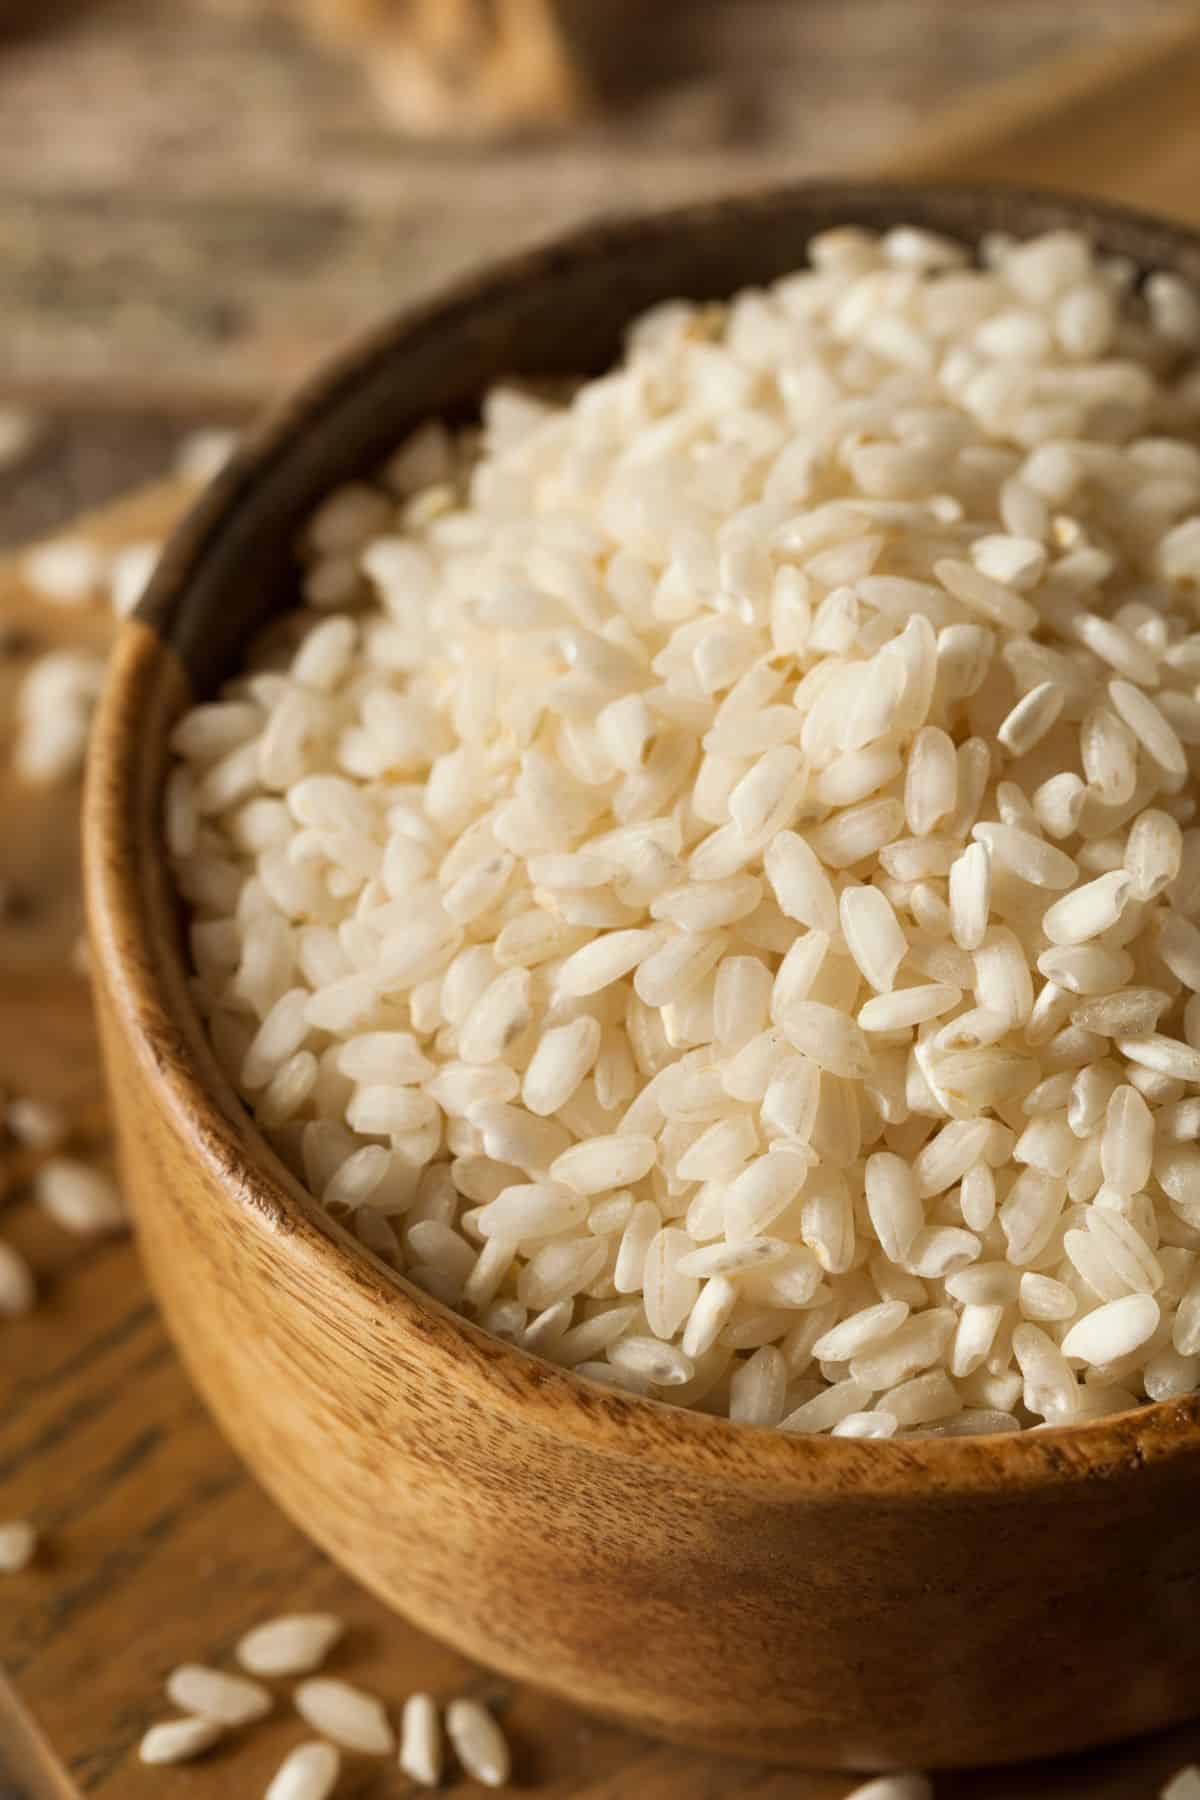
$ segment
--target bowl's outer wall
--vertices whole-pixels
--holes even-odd
[[[192,694],[209,692],[291,586],[291,534],[319,494],[370,464],[425,414],[463,407],[494,376],[601,364],[631,312],[680,291],[703,298],[798,265],[809,230],[839,220],[927,222],[971,236],[997,226],[1036,230],[1080,215],[1057,200],[873,191],[806,191],[597,235],[476,287],[354,355],[230,472],[169,551],[142,618],[125,633],[96,735],[86,807],[86,855],[101,1027],[126,1181],[151,1277],[194,1379],[232,1440],[284,1507],[339,1559],[402,1612],[486,1662],[652,1731],[718,1749],[825,1766],[941,1765],[1011,1759],[1080,1747],[1178,1719],[1200,1706],[1200,1634],[1195,1627],[1200,1555],[1200,1432],[1194,1403],[1028,1444],[863,1445],[794,1442],[675,1414],[571,1382],[417,1300],[323,1220],[267,1150],[213,1061],[189,998],[158,826],[167,727]],[[1113,248],[1200,274],[1200,246],[1164,228],[1085,209],[1085,221]]]

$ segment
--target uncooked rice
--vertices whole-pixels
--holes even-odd
[[[846,1796],[846,1800],[933,1800],[933,1786],[926,1776],[917,1772],[882,1776],[862,1784]]]
[[[193,990],[219,1061],[284,1159],[367,1251],[495,1334],[599,1382],[758,1425],[852,1437],[974,1434],[1093,1419],[1200,1383],[1200,761],[1200,312],[1174,276],[1145,284],[1064,231],[1025,245],[990,236],[978,261],[924,232],[845,229],[818,237],[807,269],[722,307],[662,306],[634,325],[622,364],[569,395],[494,389],[476,431],[423,425],[378,475],[330,495],[299,543],[305,606],[263,639],[245,672],[176,727],[166,826],[177,883],[192,912]]]
[[[18,1573],[27,1567],[33,1559],[37,1546],[37,1534],[35,1529],[27,1520],[0,1521],[0,1574]]]
[[[27,552],[20,563],[22,577],[40,598],[60,606],[82,605],[96,597],[106,579],[107,565],[103,552],[92,542],[81,537],[63,537],[43,541]]]
[[[236,1647],[236,1659],[250,1675],[262,1677],[279,1677],[308,1673],[319,1667],[344,1631],[343,1621],[331,1614],[296,1614],[279,1617],[253,1628],[240,1639]]]
[[[139,1758],[143,1763],[151,1765],[168,1765],[190,1760],[206,1752],[223,1736],[225,1728],[220,1722],[202,1717],[186,1717],[161,1722],[147,1729],[139,1745]]]
[[[105,665],[102,657],[83,649],[65,649],[46,652],[32,663],[22,679],[16,698],[16,724],[12,763],[19,778],[30,785],[52,785],[68,780],[82,769],[93,711],[103,682]]]
[[[221,472],[237,448],[238,432],[228,428],[213,426],[190,432],[180,443],[174,461],[175,474],[190,485],[205,486]]]
[[[464,1697],[450,1702],[446,1709],[446,1731],[460,1764],[468,1776],[485,1786],[495,1788],[505,1785],[510,1774],[510,1752],[503,1733],[489,1710],[479,1702]]]
[[[17,1096],[9,1101],[4,1113],[4,1122],[9,1132],[19,1143],[33,1149],[51,1149],[64,1141],[69,1131],[69,1120],[63,1108],[52,1102],[30,1096]]]
[[[272,1709],[271,1693],[256,1682],[198,1664],[184,1664],[172,1670],[165,1684],[166,1696],[181,1710],[229,1727],[236,1727],[264,1717]]]
[[[322,1677],[299,1681],[291,1694],[297,1713],[326,1740],[300,1745],[286,1756],[266,1790],[266,1800],[324,1800],[335,1789],[341,1770],[340,1746],[362,1756],[387,1757],[396,1752],[396,1739],[383,1702],[344,1681]],[[258,1682],[198,1663],[175,1668],[164,1683],[167,1694],[184,1716],[161,1721],[145,1730],[137,1752],[143,1764],[178,1764],[202,1755],[232,1730],[262,1719],[273,1708],[272,1694]],[[330,1614],[282,1615],[249,1630],[238,1643],[235,1653],[242,1665],[263,1676],[288,1677],[316,1666],[345,1631],[341,1620]],[[504,1734],[486,1707],[471,1699],[456,1699],[446,1706],[446,1731],[465,1774],[489,1787],[502,1787],[509,1777],[511,1758]],[[440,1785],[445,1759],[440,1707],[431,1694],[417,1691],[409,1695],[402,1706],[398,1766],[415,1783],[430,1788]],[[0,1525],[0,1572],[17,1572],[31,1560],[37,1542],[33,1528],[23,1521]]]
[[[403,1707],[399,1766],[411,1779],[425,1786],[436,1787],[440,1782],[443,1764],[443,1751],[440,1718],[436,1704],[430,1694],[418,1692],[408,1696]]]
[[[387,1756],[395,1752],[395,1738],[384,1707],[379,1700],[346,1682],[328,1677],[315,1677],[298,1684],[293,1696],[295,1707],[307,1724],[344,1748],[368,1755]]]
[[[120,1194],[114,1181],[100,1169],[74,1158],[56,1156],[44,1162],[34,1176],[33,1189],[36,1200],[54,1221],[67,1230],[82,1235],[95,1235],[125,1229],[126,1219]]]
[[[266,1789],[264,1800],[329,1800],[337,1784],[341,1768],[341,1759],[338,1751],[331,1743],[309,1742],[299,1746],[288,1753]]]

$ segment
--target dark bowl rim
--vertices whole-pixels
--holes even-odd
[[[914,222],[974,241],[992,228],[1034,232],[1071,222],[1150,268],[1200,264],[1200,231],[1143,212],[1077,195],[988,183],[858,181],[787,182],[702,202],[596,221],[455,282],[355,337],[249,431],[235,456],[172,532],[133,624],[121,636],[93,731],[82,818],[89,925],[102,981],[164,1106],[234,1206],[308,1255],[318,1256],[421,1341],[421,1351],[475,1385],[488,1406],[614,1457],[635,1457],[660,1472],[712,1478],[736,1469],[736,1486],[776,1497],[1012,1495],[1026,1489],[1097,1479],[1183,1453],[1200,1456],[1200,1394],[1084,1422],[987,1437],[857,1440],[793,1435],[741,1424],[601,1386],[491,1336],[375,1259],[317,1206],[257,1129],[216,1066],[186,988],[186,971],[153,952],[153,931],[143,932],[146,954],[132,953],[122,914],[148,927],[151,904],[138,857],[114,852],[134,846],[160,854],[129,817],[142,756],[119,746],[132,703],[187,675],[168,638],[198,568],[259,484],[301,432],[327,430],[346,396],[374,378],[390,356],[462,315],[482,315],[497,298],[555,266],[590,265],[602,273],[606,255],[672,233],[709,229],[735,208],[763,219],[806,201],[889,223]]]

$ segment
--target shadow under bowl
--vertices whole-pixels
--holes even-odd
[[[795,1438],[731,1424],[593,1386],[486,1335],[392,1274],[328,1219],[273,1154],[215,1063],[193,1004],[160,828],[168,730],[183,709],[228,678],[266,620],[295,602],[294,537],[317,501],[339,483],[370,471],[411,428],[430,415],[466,417],[488,383],[502,376],[584,374],[612,361],[629,318],[665,297],[717,298],[801,266],[810,235],[833,224],[917,223],[973,243],[987,232],[1083,227],[1103,249],[1200,280],[1200,239],[1179,228],[1085,202],[1002,190],[833,185],[790,188],[592,229],[477,279],[386,326],[340,357],[249,442],[170,542],[140,613],[121,638],[94,735],[85,806],[86,875],[101,1030],[126,1182],[149,1275],[194,1381],[229,1438],[280,1505],[335,1558],[406,1617],[489,1665],[641,1729],[700,1747],[816,1766],[950,1765],[1011,1760],[1080,1748],[1157,1727],[1200,1709],[1200,1401],[1163,1404],[1092,1424],[990,1439],[870,1441]]]

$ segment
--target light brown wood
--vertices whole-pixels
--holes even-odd
[[[998,86],[980,102],[966,99],[947,109],[901,147],[895,165],[897,174],[1050,186],[1134,205],[1148,205],[1179,219],[1200,220],[1200,188],[1195,177],[1200,151],[1200,16],[1192,6],[1158,23],[1148,17],[1137,35],[1084,52],[1064,65],[1053,65]]]
[[[43,1309],[0,1334],[0,1517],[35,1512],[52,1549],[33,1571],[4,1583],[0,1622],[0,1793],[6,1766],[38,1797],[189,1795],[198,1800],[261,1792],[273,1763],[302,1733],[283,1702],[274,1720],[210,1762],[179,1771],[144,1772],[129,1760],[140,1730],[162,1711],[157,1683],[171,1664],[198,1653],[223,1660],[241,1629],[285,1605],[328,1606],[350,1618],[353,1631],[332,1667],[393,1700],[422,1682],[448,1698],[464,1686],[499,1701],[518,1746],[518,1776],[547,1800],[674,1800],[697,1795],[782,1800],[839,1800],[851,1782],[726,1762],[649,1743],[478,1671],[401,1621],[328,1563],[256,1487],[203,1412],[165,1341],[129,1243],[113,1240],[93,1250],[57,1232],[22,1195],[0,1193],[1,1229],[29,1254],[43,1280]],[[63,326],[91,311],[86,270],[72,258],[57,298],[24,312],[22,276],[71,218],[73,132],[55,127],[55,106],[87,128],[69,73],[47,53],[45,85],[8,81],[0,114],[0,214],[24,371],[42,402],[63,403]],[[96,1083],[86,991],[67,966],[75,913],[65,900],[60,939],[40,938],[35,962],[24,964],[28,940],[0,924],[0,1087],[72,1096]],[[1160,76],[1133,91],[1142,149],[1131,165],[1103,155],[1111,76],[1089,60],[1079,117],[1094,147],[1082,176],[1099,192],[1133,176],[1141,202],[1200,218],[1200,187],[1185,176],[1200,120],[1169,79],[1173,49],[1152,48]],[[84,366],[97,410],[116,394],[177,392],[200,420],[211,416],[227,377],[201,335],[181,342],[162,328],[175,291],[154,272],[177,258],[169,233],[143,263],[153,317],[141,359],[123,321],[105,321],[106,366],[66,355],[66,376]],[[1200,1725],[1065,1763],[942,1779],[938,1800],[1154,1800],[1170,1772],[1200,1757]],[[1037,55],[1040,17],[1019,6],[980,13],[964,36],[923,23],[898,28],[899,77],[910,113],[939,98],[967,44],[995,70],[1020,62],[1003,34]],[[844,145],[847,131],[816,111],[838,63],[869,87],[872,71],[854,60],[872,31],[858,8],[846,9],[846,47],[835,50],[816,5],[803,80],[783,56],[780,79],[800,96],[790,114]],[[1054,179],[1040,117],[1080,81],[1074,69],[1038,81],[1036,94],[978,106],[984,137],[1001,124],[1006,168],[1026,179]],[[43,840],[70,842],[74,799],[28,805],[14,824],[17,794],[0,776],[0,804],[6,824],[2,875],[40,892],[26,874],[53,865],[71,894],[71,857],[46,860]],[[353,271],[320,261],[318,303],[307,300],[301,335],[317,341],[317,315],[350,316],[328,294],[344,280],[346,304],[378,310],[386,283],[358,249]],[[237,394],[263,393],[293,356],[294,335],[279,349],[256,323],[252,356],[238,337]],[[8,569],[0,573],[0,616],[70,636],[81,622],[31,601]],[[356,1764],[345,1789],[362,1800],[403,1791],[394,1772]],[[134,523],[104,522],[116,536],[156,535],[179,501],[166,494]],[[44,178],[43,249],[21,210],[36,168]],[[177,68],[214,67],[204,41],[181,24]],[[154,105],[182,110],[162,67],[153,75]],[[866,120],[862,154],[877,155],[883,112]],[[0,383],[13,385],[13,338],[0,348]],[[128,418],[148,460],[157,427]],[[1086,9],[1092,30],[1129,9]],[[696,179],[716,182],[715,159],[697,158]],[[121,242],[127,229],[118,204],[106,240]],[[1194,1603],[1183,1601],[1180,1636],[1193,1630]],[[141,116],[134,105],[121,111],[132,141]],[[323,89],[310,80],[304,104],[317,111]],[[658,150],[645,182],[658,182],[666,155]],[[122,168],[131,206],[146,197]],[[942,154],[965,154],[957,127]],[[795,166],[808,154],[797,139],[785,156]],[[281,217],[293,204],[279,185]],[[213,287],[203,262],[192,275]]]
[[[605,366],[634,310],[682,291],[700,298],[767,281],[800,261],[808,235],[838,221],[881,227],[902,220],[961,237],[1077,226],[1105,250],[1200,281],[1200,236],[1088,205],[969,190],[835,186],[762,195],[588,233],[466,285],[367,340],[298,398],[210,493],[173,544],[140,620],[121,639],[94,736],[84,812],[85,875],[102,1037],[128,1194],[151,1280],[191,1374],[226,1433],[270,1492],[337,1560],[412,1621],[509,1676],[696,1748],[824,1767],[954,1766],[1080,1749],[1179,1719],[1200,1705],[1200,1639],[1178,1634],[1181,1603],[1200,1567],[1200,1397],[1076,1427],[987,1440],[796,1440],[602,1390],[481,1333],[363,1254],[281,1167],[219,1071],[190,998],[160,826],[168,731],[190,698],[210,695],[269,615],[286,607],[294,530],[322,491],[364,473],[423,417],[452,412],[506,372]],[[995,1691],[1022,1695],[1012,1711],[979,1702]]]

